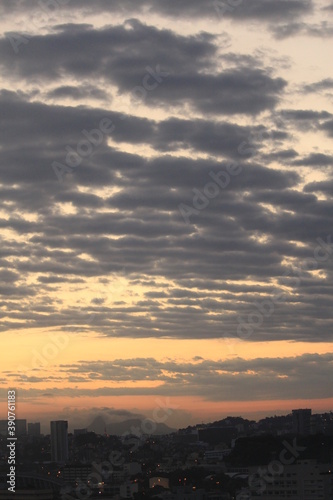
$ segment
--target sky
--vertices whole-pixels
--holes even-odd
[[[332,73],[333,9],[332,0],[168,0],[93,0],[2,0],[0,50],[0,299],[1,413],[5,419],[8,388],[17,390],[17,417],[48,424],[51,419],[68,418],[71,428],[85,426],[99,413],[109,420],[143,415],[174,428],[236,415],[255,419],[307,407],[316,412],[332,410],[333,228],[333,77]]]

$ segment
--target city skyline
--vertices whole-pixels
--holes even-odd
[[[310,409],[295,409],[289,416],[264,419],[258,422],[229,417],[221,421],[189,427],[170,434],[142,434],[133,428],[115,435],[106,431],[101,433],[89,432],[85,429],[75,429],[73,434],[68,432],[68,421],[50,421],[51,435],[19,435],[19,467],[8,475],[3,461],[0,472],[0,497],[8,499],[8,492],[2,487],[8,482],[11,486],[7,489],[25,499],[66,500],[93,498],[141,500],[158,497],[163,493],[172,500],[214,500],[218,497],[224,500],[241,499],[258,494],[266,500],[289,497],[293,500],[331,499],[333,490],[332,446],[333,442],[333,412],[325,415],[313,415]],[[12,441],[9,453],[6,437],[0,431],[0,454],[12,464],[14,454]],[[26,421],[17,421],[21,428],[26,427]]]
[[[120,416],[120,412],[112,414],[108,409],[104,409],[104,412],[100,411],[88,420],[84,417],[80,420],[54,420],[53,416],[49,420],[43,419],[39,422],[31,422],[26,419],[16,419],[15,433],[18,438],[23,436],[38,437],[52,434],[52,426],[59,422],[62,426],[66,421],[66,432],[75,436],[89,432],[102,435],[109,435],[126,436],[129,434],[140,436],[162,435],[179,431],[186,428],[191,427],[209,426],[214,424],[214,421],[187,422],[181,427],[177,428],[173,428],[169,426],[155,415],[155,417],[150,418],[145,415],[133,414],[129,412],[125,415]],[[266,414],[257,419],[253,418],[249,418],[244,415],[239,414],[223,416],[221,415],[217,422],[221,422],[230,419],[238,419],[250,422],[254,422],[258,423],[263,422],[267,419],[272,419],[278,421],[280,416],[288,418],[292,424],[290,431],[297,435],[319,434],[318,417],[323,420],[328,416],[330,421],[332,420],[333,410],[326,412],[316,412],[312,413],[312,409],[308,408],[293,408],[289,413],[270,414]],[[8,420],[0,420],[0,435],[7,436],[8,430]],[[53,432],[57,433],[56,427]]]
[[[0,298],[1,398],[3,419],[8,390],[16,389],[16,416],[31,421],[63,420],[85,422],[95,414],[105,414],[115,419],[159,416],[161,422],[173,428],[240,414],[255,417],[310,407],[315,413],[332,410],[333,245],[332,222],[333,151],[333,83],[331,68],[333,0],[159,1],[39,1],[0,1],[2,24],[0,42],[0,188],[1,210]]]

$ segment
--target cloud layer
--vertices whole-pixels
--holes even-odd
[[[332,325],[332,249],[329,242],[332,223],[332,154],[310,151],[298,152],[295,132],[300,136],[309,128],[324,140],[332,135],[332,114],[326,110],[288,109],[282,105],[289,82],[255,56],[240,57],[221,49],[219,36],[202,32],[186,36],[133,19],[100,29],[88,24],[55,25],[49,32],[30,35],[16,55],[7,36],[0,40],[0,63],[8,81],[22,81],[22,90],[3,88],[0,93],[1,166],[2,236],[0,255],[2,307],[1,330],[56,327],[60,329],[87,328],[87,318],[94,313],[93,329],[105,336],[191,338],[239,336],[240,324],[251,323],[251,340],[278,340],[329,341]],[[278,1],[251,1],[234,10],[235,17],[262,20],[311,12],[311,3]],[[175,2],[146,2],[146,8],[168,16],[186,12],[186,6]],[[303,86],[306,93],[331,88],[330,78]],[[303,168],[320,169],[324,179],[307,181]],[[308,266],[318,248],[318,240],[326,242],[325,257]],[[198,15],[201,7],[192,3],[187,16]],[[260,313],[262,303],[272,302],[270,314]],[[120,296],[117,290],[119,279],[127,282]],[[106,9],[106,2],[96,2],[94,9]],[[100,129],[103,120],[110,124],[107,132]],[[146,109],[146,117],[137,112],[137,105]],[[63,8],[76,9],[77,3],[73,1]],[[283,293],[283,300],[273,300],[277,293]],[[67,300],[79,294],[85,299]],[[118,6],[108,2],[108,10]],[[126,110],[118,104],[124,99]]]
[[[73,365],[58,365],[54,376],[45,376],[42,369],[34,369],[35,375],[20,375],[21,390],[19,395],[22,400],[32,397],[41,397],[45,391],[39,385],[47,382],[54,385],[48,388],[48,397],[72,397],[80,399],[89,396],[165,396],[176,397],[184,395],[203,399],[207,402],[242,401],[313,399],[331,398],[329,383],[332,377],[333,353],[323,354],[307,354],[300,356],[281,358],[256,358],[249,360],[237,357],[231,360],[215,361],[199,357],[185,362],[174,360],[160,361],[153,358],[116,359],[108,361],[82,361]],[[12,381],[17,380],[17,373],[7,373],[6,378]],[[93,381],[96,386],[92,389],[89,384]],[[65,375],[67,384],[62,388]]]

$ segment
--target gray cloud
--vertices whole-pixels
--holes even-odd
[[[74,365],[60,365],[60,371],[79,377],[80,381],[98,380],[100,384],[99,388],[90,389],[82,387],[74,389],[69,387],[61,389],[52,388],[52,396],[73,396],[78,398],[95,394],[99,396],[120,395],[162,396],[167,395],[171,397],[181,396],[186,389],[186,395],[204,398],[207,401],[234,401],[273,400],[277,399],[294,400],[296,394],[298,399],[330,398],[331,394],[328,382],[332,377],[333,354],[305,354],[300,356],[280,358],[257,358],[249,360],[237,357],[229,360],[219,361],[198,358],[193,362],[158,361],[153,358],[117,359],[110,361],[82,361]],[[116,417],[121,418],[128,416],[127,412],[105,409],[105,415],[108,419]],[[36,396],[43,391],[32,387],[31,389],[21,389],[20,394],[22,399],[30,395]],[[138,387],[125,387],[131,380],[139,382]],[[143,384],[147,381],[160,383],[155,387],[148,387]],[[29,382],[33,385],[46,379],[35,377]],[[105,384],[109,381],[117,381],[118,387],[109,387]]]
[[[240,318],[248,318],[262,302],[288,286],[284,301],[275,307],[274,314],[254,331],[251,340],[329,341],[332,324],[332,258],[317,263],[317,274],[305,269],[298,286],[285,276],[292,264],[300,266],[314,255],[320,236],[326,242],[332,226],[332,202],[319,194],[331,190],[330,179],[304,187],[299,166],[321,167],[329,177],[332,157],[310,147],[300,155],[297,140],[308,129],[332,136],[332,114],[328,111],[280,109],[288,83],[281,75],[279,64],[273,74],[270,64],[266,66],[258,52],[243,54],[227,53],[218,34],[180,35],[169,29],[155,28],[135,19],[98,30],[90,25],[60,24],[33,36],[15,55],[7,38],[0,39],[1,64],[9,85],[0,92],[0,193],[1,205],[0,288],[2,313],[0,330],[54,327],[69,333],[94,331],[105,336],[148,338],[206,338],[236,337]],[[51,165],[54,161],[65,164],[68,147],[76,150],[83,132],[98,128],[102,118],[111,119],[115,129],[59,183]],[[234,17],[267,20],[310,12],[310,3],[274,1],[249,1],[235,10]],[[135,104],[123,114],[117,111],[117,99],[130,94],[157,65],[169,74],[159,86],[148,92],[143,104],[148,116],[139,117]],[[204,4],[158,3],[153,8],[177,13],[187,6],[193,12]],[[212,185],[213,176],[226,175],[231,164],[238,167],[238,174],[230,175],[228,185]],[[11,78],[27,82],[27,91],[9,91]],[[191,209],[190,225],[185,223],[178,206],[182,203]],[[112,288],[124,277],[124,295],[113,297]],[[119,9],[119,3],[96,3],[94,8]],[[87,302],[77,302],[77,294],[87,291]],[[285,169],[272,168],[271,162],[281,162]],[[64,301],[64,292],[74,299],[72,303]],[[137,376],[146,373],[136,368]],[[93,327],[88,321],[94,315]]]
[[[143,24],[137,20],[131,20],[122,25],[97,30],[84,27],[73,31],[64,30],[55,34],[30,37],[28,46],[18,53],[13,67],[12,48],[5,37],[0,42],[0,52],[2,69],[14,76],[48,82],[59,80],[65,75],[79,80],[88,78],[93,72],[95,79],[115,84],[120,95],[126,93],[136,97],[142,97],[143,90],[146,104],[153,106],[183,106],[187,104],[198,112],[216,115],[227,114],[247,114],[254,115],[274,107],[278,102],[287,83],[283,78],[273,78],[270,70],[247,65],[227,69],[222,72],[216,69],[217,53],[217,37],[206,33],[186,37],[177,35],[169,30],[160,30]],[[49,93],[50,98],[66,93],[78,99],[84,90],[63,85]],[[140,85],[146,76],[148,80],[148,87],[154,86],[154,92],[148,92]],[[160,83],[164,79],[163,84],[157,85],[153,76],[154,72],[163,76],[156,79]]]
[[[25,78],[41,78],[53,82],[60,79],[64,73],[80,79],[89,78],[93,70],[95,79],[101,76],[119,85],[121,91],[130,90],[141,82],[146,73],[145,68],[149,63],[154,68],[157,63],[167,70],[182,71],[192,71],[214,66],[212,57],[216,55],[216,48],[214,44],[216,37],[207,33],[201,33],[195,36],[184,37],[165,29],[160,30],[154,27],[145,25],[138,20],[132,19],[121,25],[101,29],[85,28],[79,28],[74,30],[63,27],[55,33],[43,35],[36,35],[31,37],[28,44],[18,54],[13,68],[13,55],[12,48],[5,37],[1,39],[0,44],[1,65],[18,75]]]
[[[333,89],[333,79],[331,78],[327,78],[320,81],[309,84],[304,86],[304,91],[307,92],[316,92],[324,90],[329,90]]]
[[[333,137],[333,120],[329,120],[323,123],[322,123],[320,128],[326,132],[329,137]]]
[[[292,162],[293,165],[300,166],[308,166],[312,167],[317,166],[333,166],[333,156],[328,155],[321,153],[313,153],[308,156],[309,157],[299,159]]]
[[[58,87],[47,93],[47,97],[55,99],[60,98],[70,98],[74,100],[82,100],[88,98],[100,100],[105,100],[109,98],[106,92],[99,88],[94,86],[86,85],[80,87],[76,86],[64,85],[59,87]]]
[[[294,36],[310,36],[322,38],[329,38],[333,36],[333,24],[328,23],[325,19],[318,24],[311,24],[303,22],[294,21],[288,22],[285,24],[277,24],[271,25],[271,30],[276,39],[285,39]]]
[[[295,18],[311,12],[313,7],[313,2],[309,0],[253,0],[245,2],[239,2],[238,6],[231,4],[228,9],[223,8],[223,3],[213,0],[203,3],[199,0],[185,0],[180,3],[175,0],[171,0],[167,3],[162,0],[143,0],[139,4],[134,0],[125,0],[120,4],[115,0],[95,0],[93,7],[88,1],[72,0],[65,5],[59,5],[59,11],[76,10],[85,13],[97,12],[104,13],[117,13],[128,16],[128,12],[135,14],[146,12],[170,16],[172,18],[182,16],[188,18],[214,18],[218,12],[221,18],[225,16],[241,21],[252,20],[279,20]],[[1,6],[1,10],[2,14],[6,14],[32,8],[30,0],[23,0],[17,4],[4,0]],[[44,15],[48,13],[48,9],[44,8]],[[57,9],[52,8],[51,13],[57,12]]]
[[[240,2],[239,6],[227,9],[223,9],[223,2],[211,2],[204,6],[199,0],[193,1],[187,0],[181,4],[175,0],[170,1],[166,4],[163,0],[159,0],[152,4],[152,9],[160,13],[172,16],[176,15],[180,15],[204,17],[211,17],[211,13],[207,9],[212,7],[216,8],[220,15],[240,20],[254,19],[259,20],[282,19],[304,14],[312,10],[312,2],[308,1],[302,2],[297,0],[289,1],[283,0],[279,2],[275,0],[252,0],[249,2]]]
[[[333,192],[333,180],[330,180],[326,181],[308,183],[304,188],[304,192],[319,192],[324,193],[330,196],[332,196]]]
[[[287,110],[282,110],[278,119],[280,122],[280,119],[285,126],[290,126],[299,130],[303,132],[310,130],[317,131],[323,130],[325,131],[330,130],[330,126],[332,114],[327,111],[319,111],[308,109],[285,109]]]

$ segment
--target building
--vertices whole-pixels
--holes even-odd
[[[16,419],[15,422],[15,436],[23,436],[27,434],[27,423],[25,419]],[[0,420],[0,434],[3,436],[7,436],[8,428],[8,420]]]
[[[291,500],[327,500],[333,498],[333,475],[332,464],[320,464],[313,460],[304,460],[294,464],[284,466],[280,474],[276,474],[273,481],[258,481],[258,485],[263,488],[258,495],[261,500],[276,500],[284,498]],[[250,474],[258,474],[258,468],[250,467]],[[255,492],[251,498],[256,498]]]
[[[149,478],[149,488],[153,488],[157,486],[159,486],[165,489],[169,489],[170,488],[169,479],[166,477],[156,476]]]
[[[127,499],[128,498],[133,498],[135,493],[138,493],[138,483],[134,483],[129,481],[127,481],[121,485],[120,488],[120,497],[123,498]]]
[[[0,435],[5,436],[7,436],[8,428],[8,421],[6,420],[0,420]]]
[[[293,432],[297,434],[304,435],[309,435],[311,431],[311,413],[312,413],[311,409],[298,409],[296,410],[292,410],[293,428]]]
[[[91,465],[79,464],[74,464],[70,465],[67,465],[61,468],[59,476],[65,483],[70,483],[75,484],[76,480],[79,479],[85,483],[87,482],[88,476],[92,473],[92,469]]]
[[[204,452],[204,458],[205,462],[210,463],[215,463],[221,461],[223,461],[225,457],[229,455],[231,451],[230,449],[224,449],[222,450],[208,450]]]
[[[193,489],[193,487],[187,486],[180,486],[178,487],[177,487],[173,496],[174,500],[204,500],[205,498],[205,491],[202,489]]]
[[[231,500],[232,497],[231,496],[229,493],[220,491],[210,491],[212,492],[207,492],[205,496],[205,500]],[[237,500],[241,500],[243,499],[239,499],[237,495]]]
[[[28,423],[28,436],[35,437],[40,437],[40,423],[38,422],[36,423]]]
[[[123,465],[123,469],[125,473],[126,476],[134,476],[141,473],[142,471],[141,464],[140,464],[136,462],[132,462],[130,463],[126,463]]]
[[[232,439],[237,437],[238,432],[236,427],[232,427],[213,427],[199,428],[198,431],[199,440],[210,444],[215,445],[219,443],[231,443]]]
[[[68,421],[51,421],[50,425],[51,431],[51,460],[60,463],[65,463],[68,459]]]
[[[23,436],[27,435],[27,423],[26,419],[16,419],[15,423],[16,435],[17,436]]]
[[[60,498],[59,494],[64,484],[61,479],[55,478],[48,474],[49,475],[35,473],[31,471],[27,472],[21,471],[19,466],[16,471],[15,484],[15,492],[8,491],[8,480],[7,471],[3,470],[0,474],[0,499],[8,500],[12,499],[23,500],[54,500]]]
[[[31,489],[27,490],[16,490],[14,494],[12,494],[15,500],[54,500],[54,494],[52,489],[46,490],[36,490]],[[7,500],[9,497],[8,490],[0,490],[0,499]]]
[[[78,436],[87,434],[87,429],[85,428],[81,428],[83,429],[74,429],[74,437],[77,437]]]

